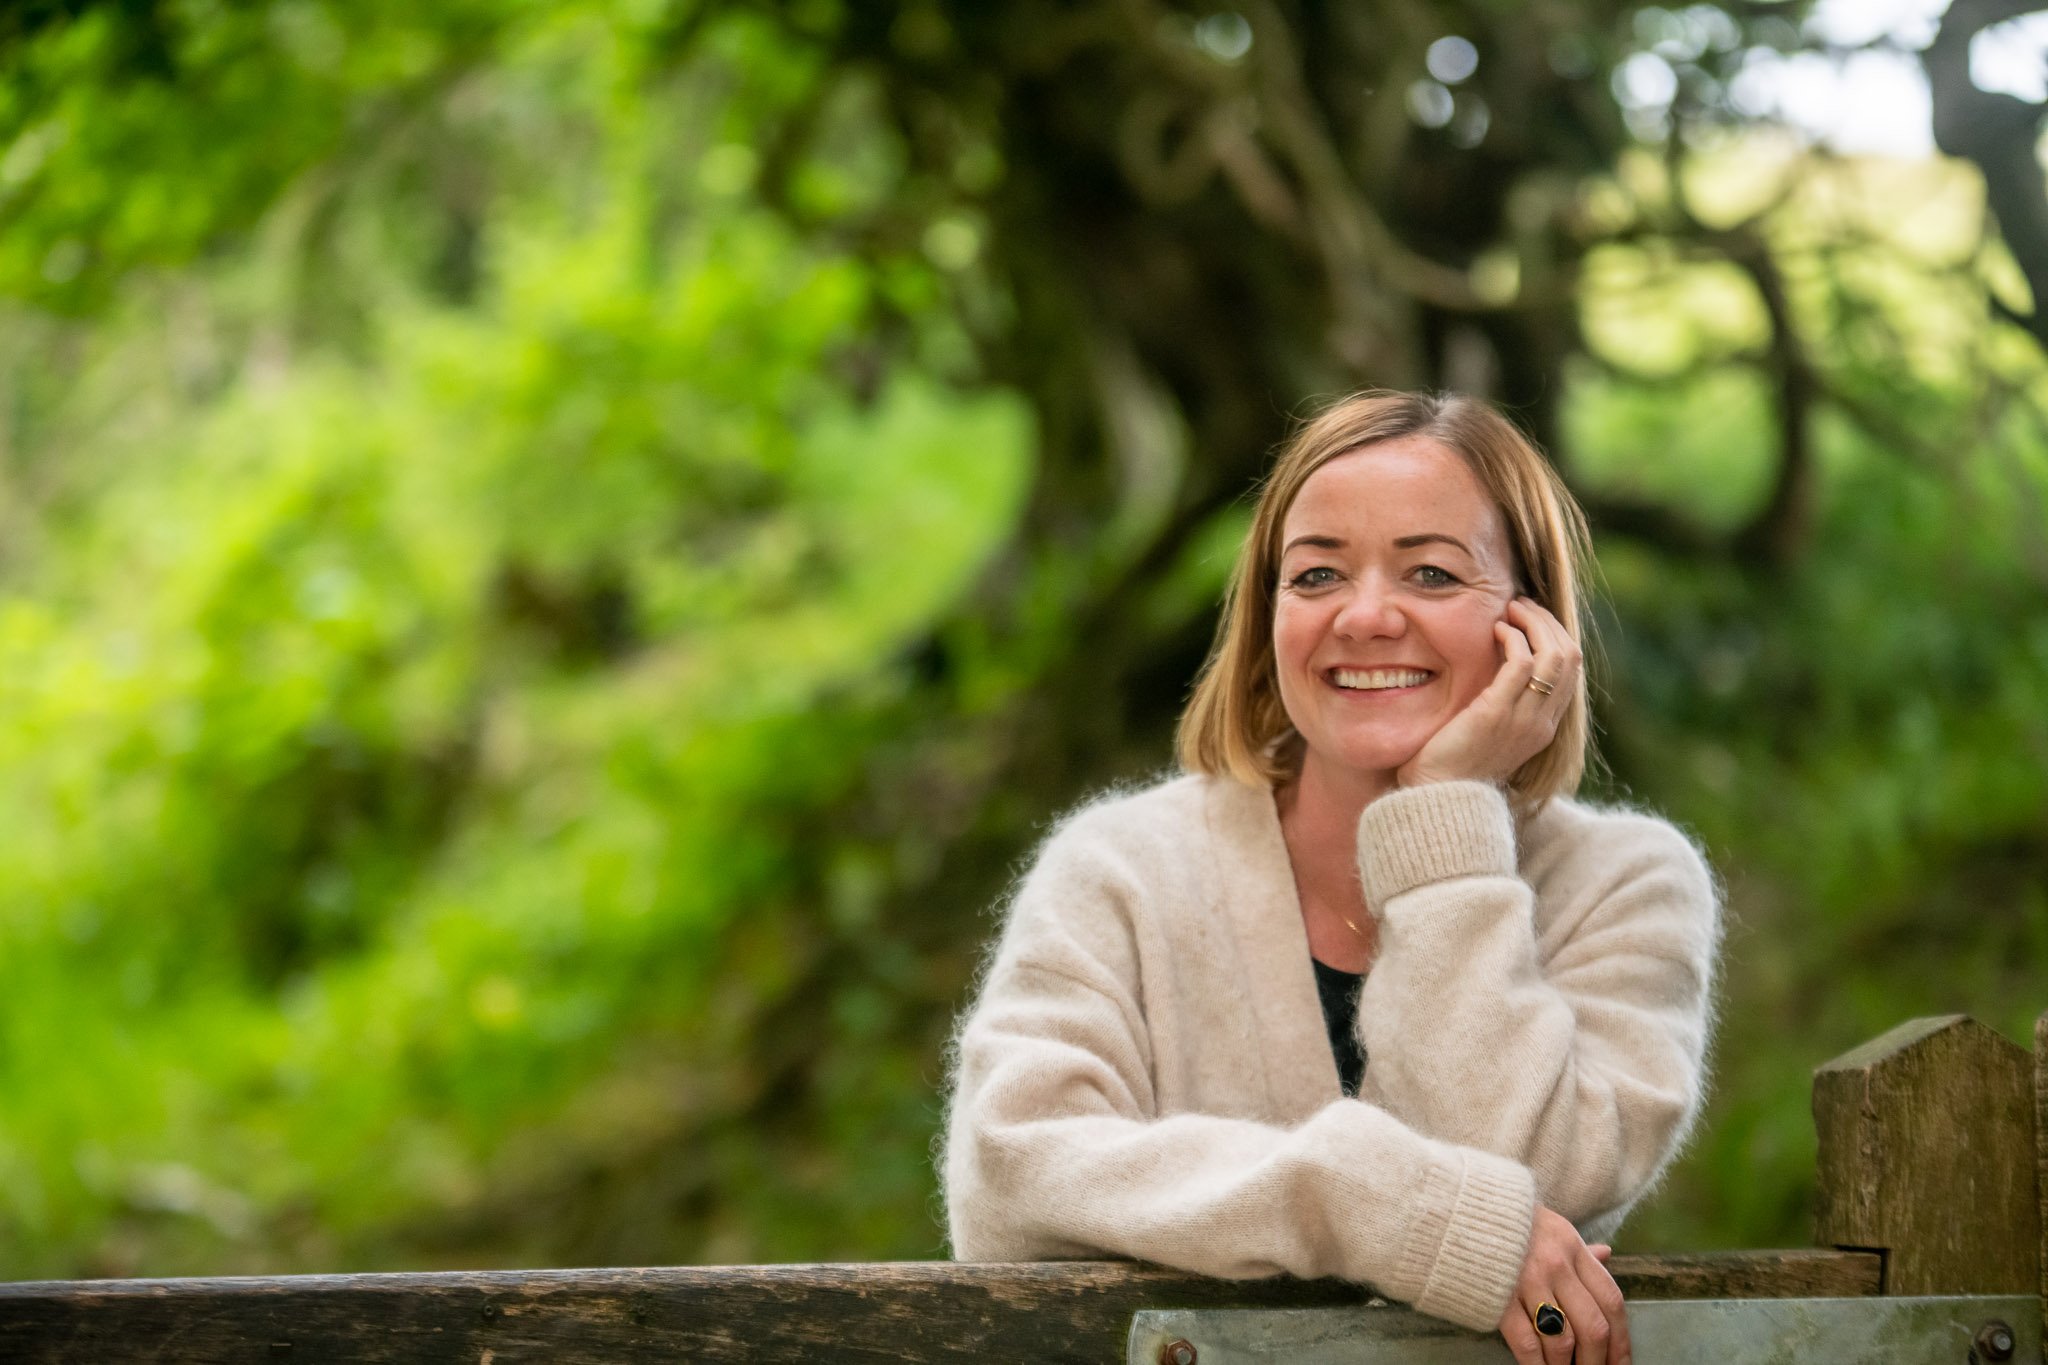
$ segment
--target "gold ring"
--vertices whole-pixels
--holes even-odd
[[[1563,1334],[1565,1327],[1565,1317],[1555,1305],[1547,1300],[1538,1305],[1531,1315],[1533,1324],[1538,1333],[1547,1337],[1555,1337]]]
[[[1527,684],[1529,688],[1546,697],[1554,694],[1555,686],[1552,682],[1533,677]]]

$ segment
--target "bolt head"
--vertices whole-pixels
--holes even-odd
[[[1197,1352],[1193,1344],[1184,1339],[1177,1339],[1164,1344],[1159,1353],[1160,1365],[1196,1365]]]
[[[1977,1354],[1987,1362],[2005,1362],[2012,1358],[2016,1345],[2016,1339],[2009,1325],[2001,1321],[1993,1321],[1984,1325],[1976,1335],[1974,1343]]]

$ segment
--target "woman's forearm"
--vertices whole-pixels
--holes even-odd
[[[1398,794],[1399,805],[1361,821],[1361,873],[1380,919],[1380,955],[1360,995],[1360,1031],[1371,1061],[1362,1095],[1432,1136],[1497,1152],[1531,1168],[1543,1202],[1580,1221],[1626,1206],[1641,1193],[1673,1151],[1697,1106],[1702,1083],[1715,917],[1711,879],[1684,839],[1656,820],[1608,822],[1601,846],[1584,852],[1555,879],[1570,893],[1539,920],[1530,886],[1515,873],[1512,826],[1498,795],[1471,783]],[[1409,835],[1425,827],[1421,851]]]
[[[1135,1257],[1221,1277],[1332,1276],[1356,1281],[1479,1331],[1493,1327],[1519,1272],[1536,1203],[1529,1172],[1510,1160],[1419,1135],[1379,1108],[1339,1099],[1295,1126],[1191,1112],[1151,1118],[1141,1110],[1142,1078],[1126,1075],[1116,1059],[1130,1055],[1085,983],[1022,968],[1012,982],[998,981],[963,1035],[944,1169],[954,1254],[963,1259],[1030,1259],[1108,1254]]]

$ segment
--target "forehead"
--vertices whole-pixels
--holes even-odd
[[[1454,535],[1478,549],[1483,541],[1494,552],[1505,548],[1504,524],[1499,511],[1466,461],[1441,441],[1427,435],[1413,434],[1353,450],[1324,463],[1304,482],[1283,520],[1281,545],[1298,535],[1319,534],[1368,543],[1428,532]]]

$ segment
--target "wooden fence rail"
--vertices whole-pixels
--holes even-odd
[[[897,1263],[0,1283],[0,1361],[11,1362],[457,1362],[749,1362],[1089,1362],[1122,1361],[1131,1317],[1139,1309],[1321,1307],[1364,1304],[1370,1291],[1338,1281],[1219,1281],[1126,1262],[1003,1264]],[[1611,1269],[1634,1300],[1828,1298],[1915,1294],[2043,1294],[2042,1193],[2048,1174],[2048,1015],[2042,1016],[2032,1054],[1963,1016],[1911,1022],[1819,1069],[1813,1096],[1819,1139],[1819,1249],[1615,1257]]]

